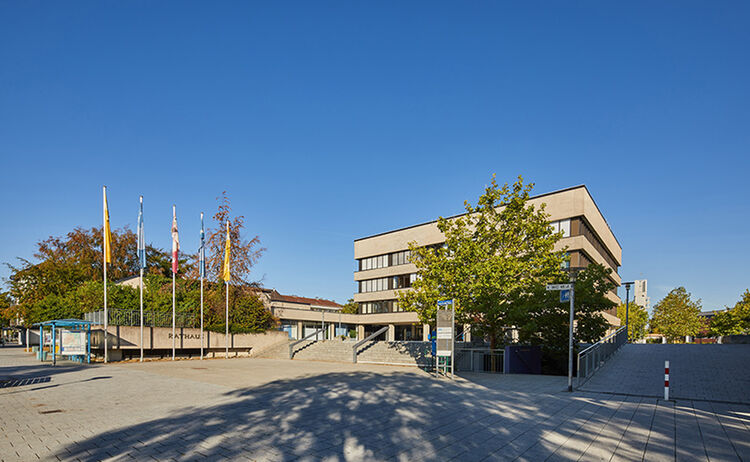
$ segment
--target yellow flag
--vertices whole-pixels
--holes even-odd
[[[226,226],[227,226],[226,233],[226,242],[224,263],[223,272],[223,277],[224,281],[229,282],[230,280],[230,250],[231,246],[229,230],[229,221],[227,221]]]
[[[106,263],[111,263],[111,238],[110,223],[107,200],[106,193],[106,185],[103,189],[103,213],[104,217],[103,232],[103,246],[104,258]]]

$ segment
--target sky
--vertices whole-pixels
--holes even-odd
[[[354,239],[462,212],[464,200],[475,201],[494,173],[502,184],[522,175],[539,194],[585,183],[623,247],[622,279],[648,279],[652,306],[673,288],[683,286],[709,310],[734,304],[750,285],[746,264],[750,253],[750,159],[750,2],[438,2],[194,2],[144,1],[0,2],[0,9],[0,263],[32,256],[38,240],[101,224],[101,187],[107,184],[112,227],[136,226],[139,194],[144,196],[146,240],[162,248],[170,247],[171,204],[176,204],[183,251],[197,250],[200,212],[214,213],[220,193],[227,190],[234,212],[245,216],[248,233],[259,236],[266,251],[254,269],[253,278],[283,293],[345,301],[353,296]]]

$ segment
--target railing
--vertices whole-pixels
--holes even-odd
[[[504,349],[490,349],[484,348],[468,349],[464,348],[456,350],[455,365],[456,371],[480,372],[497,373],[504,373]]]
[[[108,310],[108,324],[115,326],[140,326],[140,311],[136,310],[125,310],[113,308]],[[153,312],[144,310],[143,317],[144,326],[153,327],[172,327],[172,313],[168,311]],[[199,314],[191,311],[176,312],[175,321],[175,327],[193,328],[200,326]],[[84,313],[84,319],[95,324],[104,325],[104,310],[99,311]]]
[[[578,353],[577,362],[577,387],[579,387],[589,379],[619,348],[627,342],[627,334],[626,327],[622,327],[591,346]]]
[[[296,345],[307,340],[312,337],[317,336],[319,333],[324,332],[324,328],[320,328],[313,332],[314,333],[309,334],[301,339],[296,341],[289,344],[289,360],[293,359],[294,350],[293,352],[293,350]]]
[[[385,332],[389,329],[389,326],[385,326],[361,341],[357,342],[353,347],[352,352],[353,356],[352,361],[353,363],[357,363],[357,351],[360,346],[378,336]]]

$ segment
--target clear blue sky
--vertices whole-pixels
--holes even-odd
[[[197,246],[199,211],[215,211],[215,197],[227,189],[235,207],[268,250],[256,268],[256,278],[282,292],[344,301],[353,295],[353,239],[461,212],[464,199],[475,200],[493,172],[504,182],[522,173],[541,193],[582,183],[588,186],[623,247],[623,278],[648,278],[652,303],[682,284],[710,310],[734,303],[750,284],[747,262],[750,251],[750,159],[750,5],[746,2],[271,2],[4,2],[0,4],[0,54],[1,262],[32,254],[37,240],[101,223],[101,185],[108,184],[113,227],[135,226],[139,195],[144,194],[147,240],[168,248],[172,203],[177,204],[183,249],[193,252]]]

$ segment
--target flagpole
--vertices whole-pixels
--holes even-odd
[[[140,331],[140,362],[143,362],[144,355],[143,342],[144,327],[143,312],[143,274],[144,272],[142,267],[140,270]]]
[[[204,251],[203,216],[203,212],[201,212],[201,247],[199,253],[200,293],[200,359],[203,360],[204,350],[204,300],[204,268],[205,264],[204,259]]]
[[[106,186],[103,186],[103,226],[102,230],[103,246],[103,269],[104,291],[104,362],[108,363],[108,353],[107,349],[108,345],[107,339],[108,335],[108,319],[107,296],[107,267],[106,244],[106,223],[107,219],[106,214],[107,214],[106,193]]]
[[[144,355],[143,340],[144,329],[143,308],[143,276],[144,270],[143,265],[143,261],[141,253],[141,244],[144,248],[143,250],[145,253],[145,236],[143,236],[143,226],[142,228],[143,220],[142,214],[143,204],[143,196],[140,196],[140,220],[138,233],[139,237],[139,245],[138,252],[140,271],[139,288],[140,294],[140,362],[143,362]]]
[[[225,337],[226,355],[227,360],[229,356],[228,352],[229,346],[229,321],[228,317],[229,305],[229,281],[226,281],[226,312],[225,316],[226,322],[226,332]]]
[[[175,266],[173,261],[172,270],[172,333],[172,360],[175,361],[175,345],[176,347],[175,338],[175,324],[176,312],[175,305],[176,307],[175,296],[175,279],[176,281],[175,272]],[[176,216],[176,208],[173,204],[173,223]],[[173,246],[173,260],[176,258],[174,254],[174,243]]]
[[[176,345],[175,340],[175,299],[175,273],[173,270],[172,275],[172,333],[172,360],[175,361],[175,349]]]

